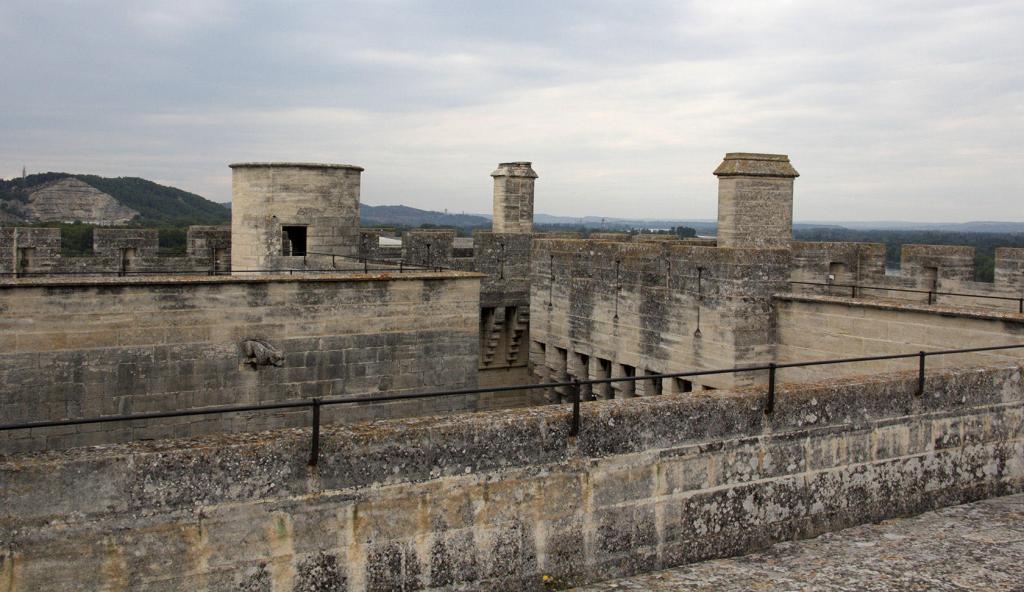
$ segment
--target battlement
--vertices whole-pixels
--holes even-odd
[[[230,270],[230,228],[225,226],[192,226],[188,228],[185,255],[160,255],[159,250],[159,235],[156,229],[114,228],[93,228],[92,253],[70,256],[63,254],[60,228],[0,227],[0,274],[11,276],[47,274],[109,274],[143,272],[147,273],[224,272]]]
[[[1024,248],[997,248],[995,254],[994,282],[976,282],[975,249],[971,246],[906,244],[901,247],[899,270],[886,269],[886,246],[879,243],[830,242],[813,242],[793,241],[793,264],[790,280],[798,282],[831,283],[839,286],[824,289],[813,286],[794,286],[795,292],[853,295],[854,290],[842,285],[856,285],[883,289],[865,289],[857,291],[857,297],[937,303],[1015,311],[1020,309],[1018,299],[1024,296]],[[951,293],[997,297],[1004,300],[942,294]],[[902,292],[897,290],[916,290],[922,293]]]

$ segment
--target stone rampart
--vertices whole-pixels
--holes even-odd
[[[1024,249],[996,248],[994,282],[975,282],[974,248],[965,246],[906,244],[901,249],[901,266],[897,273],[890,273],[885,266],[885,245],[878,243],[829,242],[793,241],[793,265],[790,279],[794,281],[840,284],[832,287],[795,285],[792,290],[800,293],[851,296],[865,298],[941,304],[1020,312],[1020,298],[1024,298]],[[841,285],[865,286],[856,290]],[[915,290],[920,292],[908,292],[900,290]],[[995,299],[983,296],[1000,297]]]
[[[477,385],[479,278],[475,273],[418,273],[384,275],[162,278],[25,279],[0,283],[0,329],[5,339],[0,358],[0,418],[9,423],[202,408],[215,405],[242,404],[428,389],[465,388]],[[148,422],[116,422],[67,428],[0,433],[0,450],[65,446],[233,430],[265,429],[309,421],[305,411],[297,413],[187,417]],[[354,420],[475,406],[476,396],[371,407],[332,407],[329,418]]]
[[[531,291],[531,363],[539,379],[601,378],[732,367],[737,364],[771,359],[771,295],[786,290],[789,266],[788,249],[740,249],[692,246],[676,241],[639,242],[535,239],[533,243]],[[759,377],[720,375],[701,377],[696,384],[681,381],[624,383],[595,394],[614,398],[692,390],[703,387],[722,388],[751,382]]]
[[[1024,344],[1024,316],[1014,313],[952,306],[890,301],[875,301],[835,296],[788,294],[775,296],[775,336],[778,362],[787,362],[911,353],[927,351]],[[839,376],[859,375],[918,368],[918,359],[905,359],[787,369],[779,371],[778,379],[787,382],[826,380]],[[926,367],[952,367],[1024,358],[1024,348],[1013,350],[928,357]]]
[[[117,228],[93,228],[93,252],[86,255],[62,255],[62,242],[59,228],[0,227],[0,277],[75,274],[110,275],[140,273],[180,273],[197,274],[229,271],[231,266],[230,240],[230,228],[226,226],[190,226],[188,230],[185,256],[165,256],[159,254],[159,235],[155,229]]]
[[[324,428],[318,466],[308,467],[309,429],[129,444],[0,458],[0,590],[245,590],[249,591],[544,590],[543,575],[562,587],[756,550],[770,544],[1020,490],[1024,484],[1024,391],[1020,366],[930,373],[924,397],[915,397],[916,377],[910,374],[781,389],[774,414],[765,416],[763,390],[584,403],[580,436],[569,438],[569,408],[560,406]]]

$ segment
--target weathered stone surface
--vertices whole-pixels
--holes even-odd
[[[343,256],[356,256],[359,246],[359,200],[361,167],[336,164],[283,163],[239,163],[232,165],[232,267],[233,271],[302,268],[305,264],[300,257],[286,256],[282,235],[282,226],[303,226],[306,230],[306,252]]]
[[[941,372],[931,376],[926,397],[916,398],[914,377],[881,378],[795,388],[781,392],[774,416],[764,416],[761,391],[669,396],[584,404],[580,437],[568,438],[569,410],[564,406],[324,427],[319,466],[307,467],[309,432],[304,429],[118,445],[5,457],[0,462],[0,580],[9,592],[28,590],[128,589],[289,590],[331,585],[346,590],[543,590],[546,577],[567,586],[762,549],[778,542],[1021,490],[1024,484],[1024,385],[1021,366]]]
[[[1011,345],[1024,343],[1024,317],[1015,312],[871,299],[855,299],[844,296],[797,294],[780,294],[775,297],[773,327],[777,360],[783,362],[887,355],[964,348]],[[779,371],[778,380],[786,382],[829,380],[839,376],[859,375],[871,372],[917,369],[918,359],[906,359],[784,369]],[[1024,348],[928,357],[925,367],[932,368],[995,363],[1018,359],[1024,356]]]
[[[34,278],[0,283],[0,328],[6,341],[0,359],[0,424],[189,409],[231,404],[242,404],[476,386],[478,347],[478,275],[460,272],[408,273],[394,275],[234,276],[91,278]],[[136,438],[170,437],[306,424],[308,410],[270,414],[174,418],[128,424],[112,423],[69,428],[0,433],[0,451],[93,444]],[[465,396],[436,401],[412,401],[387,405],[325,409],[325,420],[356,420],[452,408],[473,408],[478,397]],[[243,347],[245,341],[269,342],[279,353],[261,360],[256,351]]]
[[[600,378],[732,367],[771,358],[771,294],[786,290],[790,252],[783,249],[738,249],[692,246],[673,241],[649,242],[547,239],[538,234],[533,241],[531,287],[531,352],[533,372],[539,379]],[[703,385],[720,388],[763,381],[763,375],[749,374],[702,376],[691,380],[698,391]],[[612,385],[621,391],[614,396],[651,395],[659,392],[652,380]],[[673,383],[661,384],[661,394],[687,390]]]
[[[230,227],[193,226],[188,228],[186,256],[163,256],[159,254],[158,231],[149,229],[95,228],[93,232],[93,253],[80,256],[62,255],[60,229],[50,228],[0,227],[0,277],[17,275],[37,277],[50,274],[103,275],[146,273],[188,274],[222,272],[230,271]]]
[[[720,559],[575,589],[579,592],[724,592],[814,590],[929,590],[954,592],[963,590],[1016,591],[1021,589],[1020,561],[1024,556],[1024,495],[1013,495],[934,511],[911,518],[900,518],[825,534],[813,540],[777,543],[766,551],[731,559]]]
[[[800,176],[790,163],[788,155],[753,153],[727,153],[722,162],[716,169],[713,174],[719,177],[740,176],[751,176],[793,178]]]
[[[490,175],[494,178],[492,230],[496,233],[532,233],[534,202],[534,186],[537,173],[533,170],[530,162],[511,162],[502,164]]]

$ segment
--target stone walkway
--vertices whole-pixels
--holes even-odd
[[[576,592],[759,591],[879,591],[883,590],[944,591],[1024,591],[1024,495],[1015,495],[940,510],[915,517],[861,526],[803,541],[780,543],[763,552],[736,558],[703,562],[665,571],[578,588]]]

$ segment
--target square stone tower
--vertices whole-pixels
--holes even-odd
[[[534,196],[534,181],[538,176],[531,166],[531,162],[511,162],[500,164],[491,175],[494,179],[492,231],[496,233],[532,233]]]
[[[790,163],[787,155],[744,153],[727,153],[723,161],[714,172],[719,179],[718,224],[718,247],[775,248],[788,246],[792,240],[793,180],[800,175]]]

